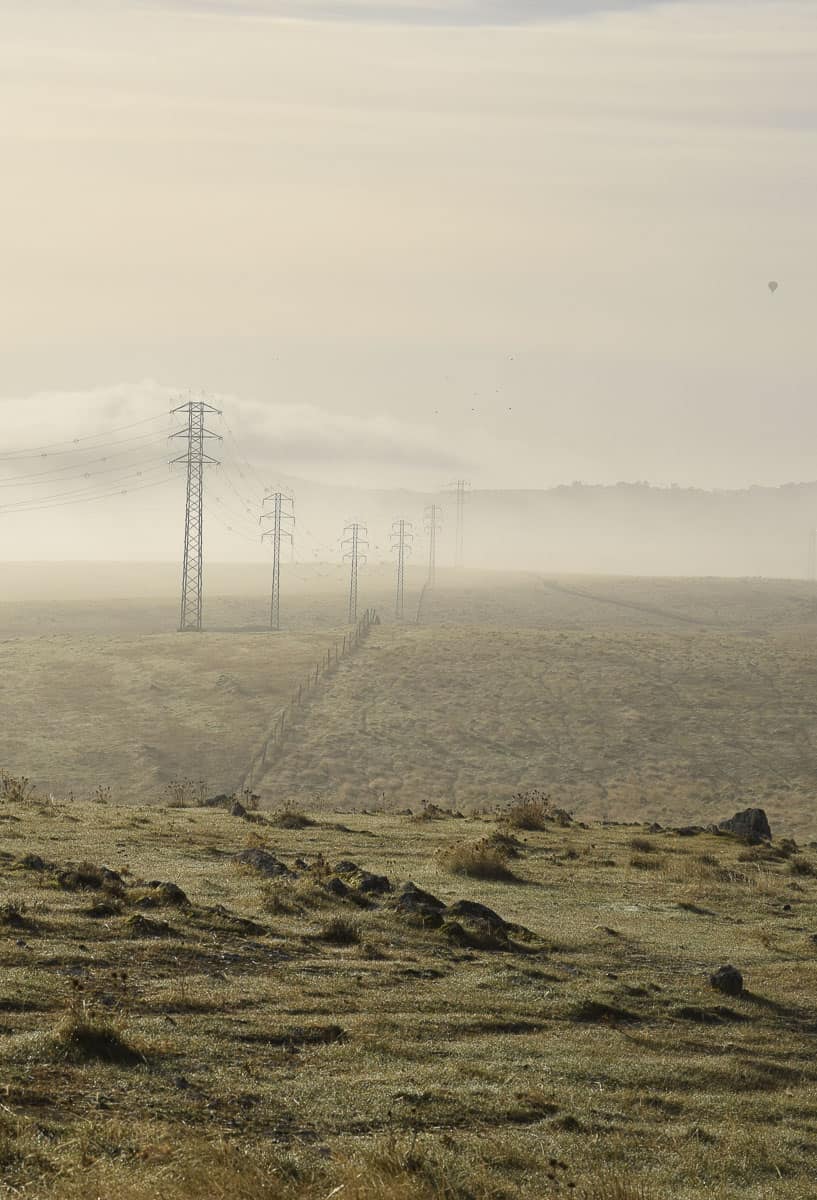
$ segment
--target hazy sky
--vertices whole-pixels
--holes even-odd
[[[563,481],[635,479],[726,486],[817,478],[817,3],[782,0],[690,3],[536,0],[0,0],[0,133],[4,171],[0,201],[0,405],[4,440],[17,447],[81,435],[163,411],[174,389],[205,388],[221,396],[232,428],[265,477],[285,472],[341,482],[430,486],[463,471],[482,486],[546,486]],[[1,558],[30,543],[18,521],[3,522]]]

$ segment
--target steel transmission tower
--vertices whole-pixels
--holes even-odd
[[[223,439],[205,427],[205,414],[220,414],[220,410],[202,401],[190,401],[172,410],[172,414],[186,414],[188,425],[170,436],[174,438],[187,438],[187,449],[184,454],[172,460],[172,464],[186,463],[187,473],[185,532],[180,620],[179,631],[200,631],[202,627],[203,527],[204,470],[206,466],[219,465],[218,461],[205,453],[205,441]]]
[[[428,539],[429,554],[427,586],[434,586],[436,579],[436,551],[437,535],[441,528],[442,510],[436,503],[426,507],[424,514],[424,526]]]
[[[455,567],[462,568],[464,564],[464,527],[465,505],[467,492],[471,485],[469,480],[458,480],[448,486],[456,489],[456,530],[455,553]]]
[[[414,535],[412,528],[412,523],[403,519],[393,521],[391,533],[391,551],[397,553],[397,577],[395,615],[398,620],[402,620],[404,613],[404,602],[406,557],[412,552]]]
[[[271,512],[265,510],[260,518],[261,522],[272,520],[273,526],[262,533],[262,539],[271,538],[273,548],[273,567],[270,614],[270,628],[275,631],[280,630],[280,587],[281,565],[281,538],[288,538],[291,544],[294,544],[292,528],[294,524],[294,502],[292,498],[280,492],[275,492],[264,497],[264,509],[271,502],[273,507]]]
[[[344,532],[345,536],[342,542],[343,551],[343,562],[350,562],[350,578],[348,620],[351,625],[357,620],[358,596],[358,579],[359,567],[366,564],[367,559],[366,550],[368,549],[367,528],[364,523],[354,522],[345,527]]]

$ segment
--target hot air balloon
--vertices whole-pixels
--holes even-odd
[[[769,291],[773,294],[778,290],[779,284],[777,281],[770,281],[768,284]]]

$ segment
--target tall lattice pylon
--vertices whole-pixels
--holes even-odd
[[[437,534],[441,531],[442,509],[438,504],[432,504],[426,507],[424,514],[424,526],[428,541],[428,569],[427,586],[432,587],[436,584],[436,560]]]
[[[342,542],[343,554],[343,560],[350,563],[350,576],[348,618],[350,624],[356,623],[358,606],[358,589],[359,567],[366,564],[367,558],[366,551],[368,547],[367,537],[368,533],[366,525],[360,522],[352,522],[344,528],[344,538]]]
[[[391,533],[391,551],[397,554],[397,572],[395,613],[397,620],[402,620],[404,615],[405,583],[405,576],[406,558],[412,552],[414,535],[411,522],[403,519],[398,519],[393,522]]]
[[[284,537],[293,545],[294,505],[293,498],[281,492],[276,492],[265,496],[261,522],[272,521],[272,527],[262,532],[262,540],[268,538],[272,541],[273,551],[273,567],[270,612],[270,628],[275,631],[280,630],[280,589],[281,567],[281,542]],[[272,504],[271,512],[267,507]]]
[[[447,486],[456,489],[456,519],[455,542],[455,567],[460,568],[464,567],[464,542],[465,508],[467,492],[471,485],[469,480],[460,479]]]
[[[187,438],[187,449],[184,454],[172,460],[173,464],[186,463],[187,472],[186,507],[180,620],[179,631],[200,631],[202,627],[203,525],[204,470],[206,466],[219,465],[218,461],[205,453],[205,441],[223,439],[205,427],[205,413],[221,415],[219,410],[202,401],[189,401],[172,410],[172,414],[186,414],[187,426],[170,436],[174,438]]]

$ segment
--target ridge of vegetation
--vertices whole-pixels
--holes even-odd
[[[812,1197],[817,1168],[814,1041],[817,1024],[817,848],[781,838],[752,845],[726,833],[576,821],[540,793],[481,817],[461,817],[438,807],[399,814],[305,814],[307,823],[223,808],[122,807],[104,802],[58,802],[9,783],[0,804],[3,840],[0,856],[0,1157],[7,1194],[57,1200],[235,1197],[380,1200],[557,1200],[661,1200],[665,1197]],[[451,873],[446,857],[460,845],[490,846],[512,867],[513,881]],[[736,995],[717,990],[709,978],[729,964],[743,977]]]

